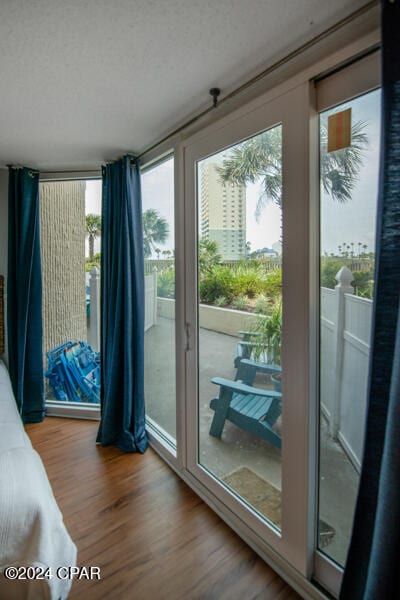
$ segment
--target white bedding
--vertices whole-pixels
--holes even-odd
[[[48,600],[66,599],[72,582],[57,577],[57,568],[76,565],[76,547],[65,528],[61,514],[56,502],[40,457],[32,447],[29,439],[24,430],[14,399],[7,371],[4,365],[0,360],[0,600]],[[10,581],[4,578],[4,569],[8,566],[39,567],[52,577],[38,580]]]

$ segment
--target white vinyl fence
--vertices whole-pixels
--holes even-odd
[[[364,425],[365,421],[372,310],[372,301],[353,295],[354,290],[351,284],[353,277],[351,271],[344,265],[336,276],[338,283],[335,289],[321,288],[321,369],[320,392],[322,411],[329,424],[329,430],[332,437],[339,440],[355,467],[359,470],[362,456]]]
[[[96,352],[100,350],[100,271],[97,267],[93,267],[90,272],[90,276],[85,279],[90,288],[90,316],[88,322],[88,327],[87,332],[88,342]],[[151,274],[145,276],[145,331],[157,323],[157,270],[155,267]]]
[[[152,273],[145,276],[145,332],[152,326],[157,324],[157,269],[158,268],[154,267]]]

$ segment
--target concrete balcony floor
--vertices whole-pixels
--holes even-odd
[[[216,376],[234,379],[235,371],[233,364],[238,338],[201,328],[199,339],[200,367],[199,376],[199,455],[201,464],[220,479],[245,466],[280,490],[281,486],[281,455],[280,450],[226,421],[221,440],[208,435],[214,412],[209,407],[210,399],[218,395],[218,388],[211,383],[211,378]],[[343,565],[347,554],[358,484],[358,474],[341,446],[330,437],[325,420],[321,422],[320,443],[320,462],[319,517],[335,530],[333,537],[322,550],[331,558]],[[146,332],[145,347],[146,413],[162,428],[174,438],[176,430],[175,397],[175,366],[174,321],[160,317],[155,325]],[[255,385],[263,386],[264,382],[258,380]]]

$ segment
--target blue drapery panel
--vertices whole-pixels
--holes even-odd
[[[17,404],[24,423],[38,422],[43,420],[45,413],[42,349],[42,289],[40,243],[39,184],[39,174],[27,168],[16,169],[9,168],[9,212],[8,235],[7,318],[8,339],[9,371]]]
[[[351,543],[340,596],[341,600],[387,600],[400,598],[400,578],[399,567],[400,545],[400,328],[399,305],[400,283],[400,33],[400,8],[399,1],[384,0],[383,4],[382,25],[383,88],[382,93],[382,142],[380,188],[378,211],[373,336],[370,368],[369,399],[365,444],[362,469]]]
[[[103,168],[101,263],[101,421],[97,439],[103,446],[111,444],[127,452],[144,452],[147,446],[147,437],[145,428],[144,381],[144,266],[140,175],[137,163],[129,155],[120,160]]]

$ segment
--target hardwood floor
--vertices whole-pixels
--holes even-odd
[[[96,566],[101,568],[101,581],[74,581],[69,599],[156,600],[249,600],[254,599],[277,600],[296,600],[300,597],[200,500],[150,448],[144,455],[124,454],[112,447],[103,448],[95,445],[98,422],[48,417],[43,423],[28,425],[26,429],[45,466],[68,531],[78,547],[78,565],[83,566]]]

